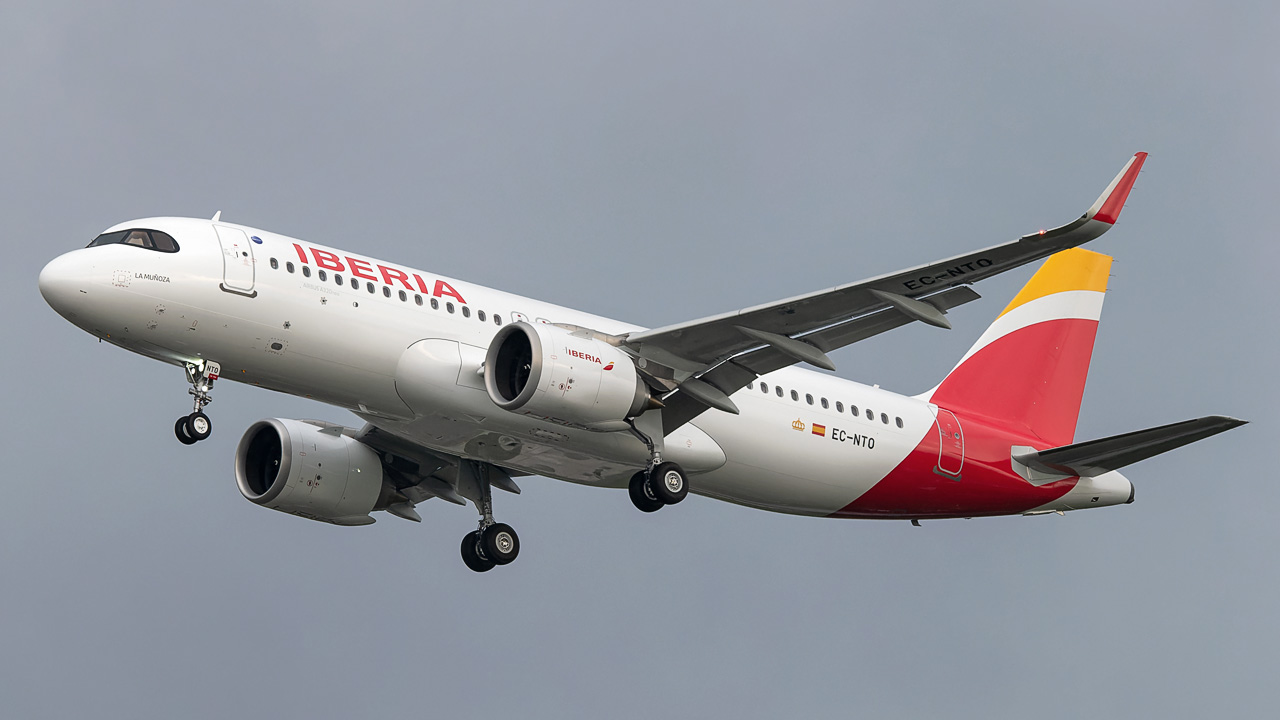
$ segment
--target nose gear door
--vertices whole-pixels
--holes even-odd
[[[214,225],[222,251],[223,267],[223,281],[219,286],[225,291],[255,297],[257,293],[254,289],[255,277],[255,267],[252,244],[242,230],[221,225]]]

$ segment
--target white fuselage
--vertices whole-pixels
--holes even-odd
[[[125,245],[93,247],[69,253],[51,262],[40,283],[53,308],[86,331],[129,350],[175,364],[209,359],[221,363],[222,377],[347,408],[379,428],[435,450],[581,484],[621,488],[649,457],[643,444],[628,432],[593,432],[499,409],[485,391],[482,365],[489,343],[501,326],[517,320],[571,324],[615,335],[642,329],[621,322],[247,227],[182,218],[150,218],[117,226],[159,228],[176,238],[181,251],[167,254]],[[694,476],[693,492],[745,505],[795,514],[829,515],[850,504],[898,466],[937,426],[935,405],[810,370],[788,368],[764,376],[731,396],[741,415],[710,410],[666,436],[664,456],[681,464]]]

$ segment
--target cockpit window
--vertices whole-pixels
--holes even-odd
[[[156,230],[134,229],[101,234],[86,247],[93,247],[114,244],[124,244],[167,253],[177,252],[179,248],[173,237],[166,233]]]

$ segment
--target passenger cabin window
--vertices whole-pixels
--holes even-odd
[[[124,244],[156,251],[169,253],[178,252],[179,248],[173,237],[166,233],[157,230],[131,229],[102,234],[96,237],[87,247],[94,247],[115,244]]]
[[[419,294],[415,294],[414,297],[416,305],[421,306],[423,305],[423,297]]]
[[[446,305],[447,312],[451,313],[451,314],[455,312],[455,307],[453,303],[451,302],[447,302]]]
[[[889,421],[887,414],[883,413],[880,415],[882,423],[888,425]]]
[[[344,282],[343,278],[341,274],[334,274],[335,283],[339,286],[343,286]]]
[[[784,391],[782,387],[780,386],[775,386],[776,394],[780,398],[784,396]]]
[[[762,382],[760,386],[763,393],[767,394],[769,390],[768,391],[768,387],[766,383]]]
[[[376,292],[374,284],[371,282],[366,282],[367,293],[373,294]]]
[[[277,259],[273,257],[274,258],[270,258],[270,265],[271,269],[276,270],[274,269],[279,269],[279,264]]]
[[[288,273],[294,273],[295,269],[295,268],[292,262],[286,262],[286,269]]]
[[[405,291],[404,290],[400,290],[398,294],[399,299],[403,302],[403,301],[407,301],[407,295]]]
[[[477,319],[482,322],[486,322],[486,315],[485,311],[481,310],[477,312]]]
[[[896,417],[895,419],[897,427],[901,429],[905,426],[901,417]]]
[[[430,301],[430,305],[432,309],[437,310],[439,309],[439,300],[433,297]]]
[[[318,271],[318,279],[321,281],[327,281],[327,274],[325,270],[322,269]]]
[[[461,309],[463,317],[470,317],[470,311],[469,306],[463,305]]]
[[[795,390],[791,390],[790,394],[791,398],[794,402],[799,400],[799,396],[797,391]]]
[[[821,406],[825,409],[829,409],[829,404],[828,399],[824,397],[825,398],[821,398],[820,402]]]
[[[865,414],[867,419],[874,421],[875,417],[874,413],[871,409],[867,409]]]
[[[814,404],[814,398],[812,394],[806,394],[806,400],[807,404],[812,405]]]
[[[358,278],[352,277],[350,281],[351,288],[354,290],[358,290],[360,286]]]
[[[383,286],[383,291],[384,297],[391,297],[391,291],[389,286]]]
[[[493,318],[495,325],[499,325],[499,327],[502,323],[502,320],[500,315],[494,313]]]
[[[859,415],[859,410],[857,406],[855,405],[851,405],[850,408],[850,413],[855,417]]]
[[[837,413],[844,413],[844,408],[843,403],[840,401],[836,401],[835,405]]]
[[[311,277],[310,267],[306,265],[302,265],[302,273],[304,277]]]

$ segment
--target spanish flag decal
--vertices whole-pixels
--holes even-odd
[[[812,434],[826,437],[825,436],[826,429],[825,425],[817,424],[816,423],[812,425]]]

